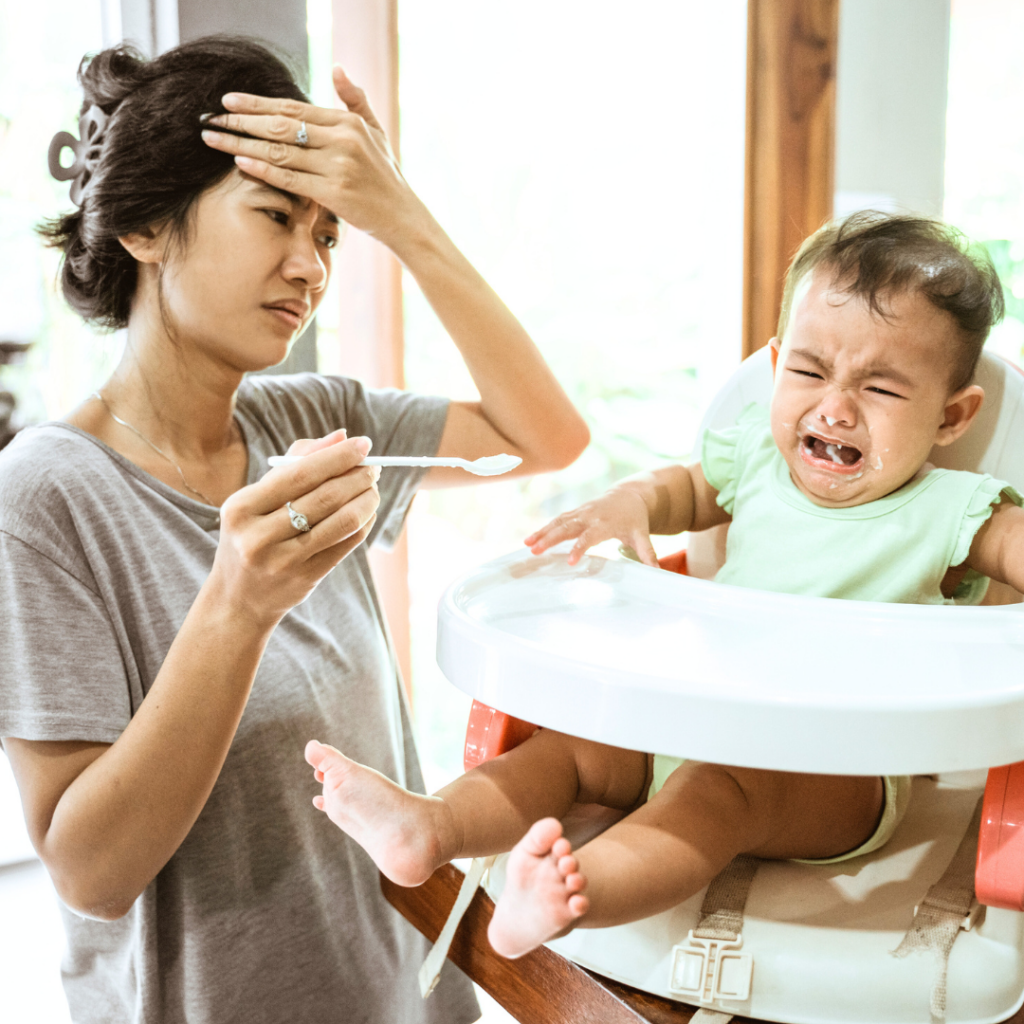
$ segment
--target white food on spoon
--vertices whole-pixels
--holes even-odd
[[[520,465],[522,461],[520,457],[504,454],[484,457],[472,461],[458,458],[447,458],[404,456],[372,456],[365,458],[361,464],[386,467],[393,466],[420,467],[427,468],[437,466],[442,467],[461,468],[475,475],[484,476],[500,475],[508,472]],[[271,468],[293,464],[306,456],[285,456],[270,456],[267,461]]]

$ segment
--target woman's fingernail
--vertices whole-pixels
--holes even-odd
[[[372,446],[372,441],[367,437],[364,436],[353,439],[356,450],[364,456],[367,456]]]
[[[208,143],[218,141],[222,137],[220,132],[204,129],[201,133],[203,141]]]
[[[230,93],[222,95],[222,104],[227,107],[230,103],[234,103],[240,100],[240,94]]]
[[[199,115],[199,120],[200,124],[206,124],[210,122],[216,115],[210,112],[206,112]]]

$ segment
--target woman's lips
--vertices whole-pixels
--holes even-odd
[[[302,318],[290,310],[275,306],[264,306],[263,308],[276,317],[281,323],[292,331],[298,330],[302,323]]]

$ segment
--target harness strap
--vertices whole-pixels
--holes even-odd
[[[480,884],[484,874],[493,865],[496,856],[474,858],[464,878],[454,904],[436,942],[429,952],[417,975],[422,998],[427,998],[435,988],[456,931]]]
[[[701,1008],[690,1018],[690,1024],[726,1024],[733,1019],[734,1015],[706,1008]]]
[[[930,996],[931,1024],[944,1024],[946,1018],[948,962],[953,945],[971,911],[975,898],[974,881],[979,829],[983,802],[979,800],[967,829],[952,859],[940,879],[932,885],[916,910],[912,925],[892,955],[902,958],[915,951],[931,951],[935,959],[935,974]]]
[[[754,957],[742,951],[742,931],[745,906],[759,862],[756,858],[743,855],[736,858],[711,881],[703,899],[696,927],[690,931],[686,941],[673,947],[669,975],[669,991],[688,1001],[702,1004],[691,1024],[726,1024],[733,1015],[709,1008],[717,1001],[742,1001],[749,999]]]
[[[759,862],[756,858],[740,854],[710,882],[702,904],[697,924],[692,934],[697,938],[736,941],[741,934],[745,906]]]

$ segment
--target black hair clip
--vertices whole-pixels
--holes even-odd
[[[66,131],[58,132],[51,141],[48,154],[48,163],[51,176],[60,181],[73,180],[70,190],[70,198],[78,207],[83,204],[85,191],[99,162],[109,116],[97,105],[93,105],[79,117],[79,140]],[[60,155],[64,148],[70,148],[76,157],[70,167],[63,167],[60,162]]]

